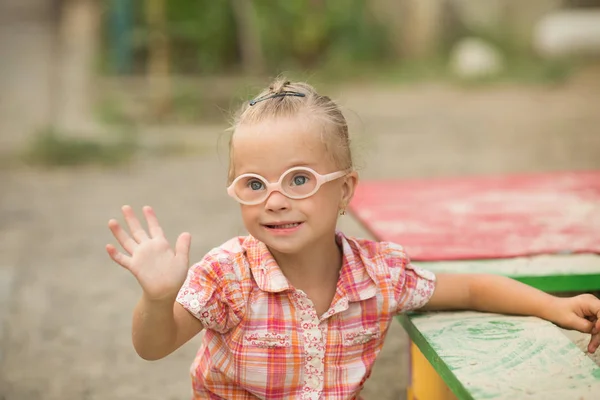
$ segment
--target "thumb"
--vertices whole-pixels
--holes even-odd
[[[180,234],[175,244],[175,257],[187,265],[189,258],[189,254],[191,243],[191,235],[185,231],[184,233]]]

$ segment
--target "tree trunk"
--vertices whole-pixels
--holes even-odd
[[[146,19],[149,29],[149,55],[147,67],[147,77],[149,82],[150,100],[150,111],[153,117],[159,119],[165,116],[170,111],[172,98],[170,76],[170,56],[167,32],[166,7],[166,0],[145,0],[146,8]]]
[[[402,52],[405,57],[412,59],[424,59],[435,55],[439,49],[442,22],[441,20],[444,4],[444,0],[404,0],[405,6],[404,5],[405,12],[402,36]]]
[[[238,42],[240,47],[242,62],[243,67],[246,72],[252,74],[258,74],[264,71],[264,60],[260,38],[260,34],[256,20],[256,16],[254,6],[252,0],[231,0],[230,2],[235,18],[238,38]]]
[[[393,47],[394,55],[397,59],[402,58],[404,50],[404,45],[402,38],[404,31],[403,27],[405,19],[404,14],[404,0],[368,0],[366,4],[370,12],[378,21],[388,29],[390,35],[390,39]]]
[[[71,135],[91,135],[94,131],[94,124],[93,109],[95,64],[99,43],[100,6],[97,0],[63,0],[58,44],[55,77],[57,83],[55,88],[56,122],[57,128]]]
[[[54,22],[52,10],[52,3],[47,0],[1,0],[0,5],[0,91],[2,98],[0,102],[0,153],[9,153],[23,146],[36,130],[49,124],[50,84],[52,53],[51,53],[54,30]]]

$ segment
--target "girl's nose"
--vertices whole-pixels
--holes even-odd
[[[279,211],[289,209],[290,205],[290,199],[278,191],[273,191],[266,200],[265,206],[267,210],[274,211]]]

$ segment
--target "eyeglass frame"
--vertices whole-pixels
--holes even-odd
[[[343,177],[349,174],[352,170],[341,170],[323,175],[308,167],[298,166],[300,167],[293,167],[283,172],[277,182],[269,182],[267,179],[260,175],[252,173],[243,174],[235,178],[227,188],[227,194],[241,204],[246,205],[256,205],[262,203],[269,198],[272,193],[276,191],[289,198],[295,200],[305,199],[314,195],[320,188],[323,184]],[[298,196],[291,196],[282,190],[282,181],[285,176],[294,171],[307,171],[311,173],[315,176],[317,181],[314,189],[309,194]],[[265,184],[267,190],[263,198],[259,201],[244,201],[237,196],[234,188],[239,179],[253,177],[258,179]]]

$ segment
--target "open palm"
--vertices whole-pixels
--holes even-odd
[[[179,236],[173,249],[168,242],[151,207],[144,207],[143,211],[148,227],[148,233],[144,230],[131,207],[125,205],[122,209],[125,220],[131,234],[127,233],[116,220],[111,219],[108,224],[111,231],[118,242],[127,254],[120,252],[111,244],[107,245],[106,249],[110,257],[117,263],[131,272],[137,280],[142,288],[146,297],[151,300],[159,300],[170,299],[174,300],[187,275],[191,237],[188,233],[183,233]]]

